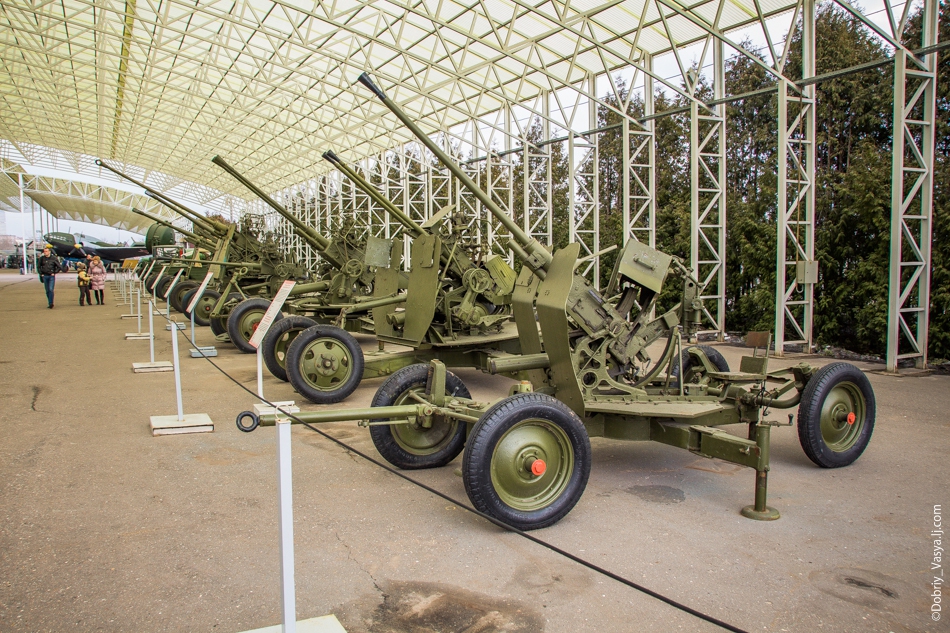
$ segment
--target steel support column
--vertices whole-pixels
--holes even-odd
[[[933,182],[937,53],[931,54],[919,60],[899,48],[895,53],[893,121],[890,270],[889,275],[887,348],[886,358],[888,371],[896,372],[899,359],[913,358],[917,367],[926,367],[928,343],[933,195]],[[924,0],[922,47],[932,46],[937,40],[937,14],[938,0]]]
[[[654,80],[651,75],[645,73],[643,90],[644,116],[646,120],[640,128],[632,129],[630,119],[625,115],[622,121],[622,205],[622,222],[623,226],[622,241],[624,246],[631,237],[654,248],[656,244],[655,153],[655,122],[652,118],[655,112]],[[652,71],[652,57],[646,56],[643,65]]]
[[[785,344],[801,344],[805,350],[810,350],[813,342],[814,286],[817,281],[817,263],[814,258],[815,160],[815,111],[814,86],[809,86],[797,95],[783,75],[778,79],[777,226],[775,327],[775,355],[783,356]],[[814,0],[805,0],[803,8],[802,56],[803,62],[803,79],[813,78],[815,70]]]
[[[710,327],[702,331],[715,333],[720,341],[724,339],[725,329],[726,198],[725,191],[726,169],[726,129],[724,104],[715,105],[712,114],[701,113],[698,102],[693,101],[690,107],[690,170],[691,188],[690,265],[699,282],[704,305],[703,314]],[[714,59],[714,98],[718,100],[724,97],[724,54],[722,41],[717,39],[713,41]]]

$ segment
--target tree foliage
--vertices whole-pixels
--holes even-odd
[[[814,333],[817,341],[862,352],[884,353],[886,341],[890,231],[890,203],[893,65],[885,65],[819,83],[816,88],[816,162],[815,255],[819,263],[819,280],[815,288]],[[774,328],[777,192],[777,96],[775,90],[738,100],[727,105],[727,240],[727,326],[732,332]],[[655,181],[657,248],[688,260],[690,228],[689,121],[687,99],[657,92],[654,110],[673,114],[655,119],[656,172]],[[950,63],[941,63],[937,97],[930,352],[933,357],[950,357],[950,86]],[[818,9],[816,35],[816,73],[820,75],[888,56],[888,51],[853,17],[828,2]],[[598,168],[601,245],[622,242],[622,140],[619,115],[612,108],[600,107],[599,114],[599,148]],[[775,87],[774,79],[758,64],[744,56],[731,57],[725,69],[726,94],[742,94]],[[560,243],[566,230],[567,190],[560,191],[554,215]],[[800,28],[791,48],[786,75],[801,76]],[[906,39],[911,49],[920,47],[920,14],[911,18]],[[643,117],[643,100],[632,98],[627,112],[633,119]],[[602,258],[602,285],[611,270],[616,251]],[[950,20],[942,20],[940,41],[950,40]],[[711,100],[707,86],[699,86],[700,99]],[[941,0],[940,12],[949,15],[950,0]],[[607,102],[616,108],[618,102],[607,97]]]

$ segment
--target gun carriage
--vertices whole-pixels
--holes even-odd
[[[192,222],[192,232],[173,227],[184,234],[198,247],[207,249],[212,254],[210,258],[200,261],[200,267],[209,266],[213,274],[213,283],[203,292],[196,305],[195,322],[200,325],[210,325],[213,332],[219,336],[228,332],[232,342],[243,351],[254,351],[246,342],[245,329],[234,332],[228,330],[230,313],[237,305],[250,297],[272,297],[283,281],[289,278],[304,278],[306,273],[291,255],[282,253],[271,235],[265,233],[247,215],[242,220],[242,225],[224,223],[212,218],[205,217],[98,159],[96,164],[143,188],[148,195],[176,213]],[[190,304],[198,285],[198,278],[183,282],[185,286],[179,294],[177,283],[175,300],[184,308]],[[154,288],[157,296],[164,296],[164,292],[173,275],[165,275],[168,281],[157,279],[158,272],[153,269],[152,275],[145,282],[147,288]],[[255,311],[244,309],[242,319],[254,325],[263,315],[267,302],[261,299]],[[196,252],[190,261],[179,261],[176,265],[195,269],[199,264]],[[204,274],[195,273],[200,279]]]
[[[605,296],[575,272],[579,247],[573,244],[552,254],[528,236],[364,74],[359,79],[393,112],[512,233],[511,247],[525,265],[512,301],[524,355],[494,361],[494,370],[531,370],[534,379],[515,385],[507,398],[489,403],[473,401],[462,383],[438,361],[406,367],[390,377],[377,391],[372,408],[298,413],[294,416],[307,424],[355,420],[369,427],[374,444],[382,456],[401,469],[445,466],[463,451],[462,476],[467,494],[477,509],[522,530],[547,527],[564,517],[581,498],[592,466],[589,436],[656,441],[755,469],[755,502],[741,510],[743,516],[760,520],[776,520],[780,513],[767,505],[770,427],[785,425],[765,420],[765,410],[798,408],[797,430],[803,451],[818,467],[831,468],[852,464],[868,446],[875,422],[875,398],[867,377],[854,365],[836,362],[818,369],[804,362],[779,370],[768,369],[768,334],[754,337],[766,354],[743,357],[739,372],[732,371],[713,347],[681,344],[698,327],[701,307],[696,278],[674,258],[634,241],[627,242],[619,256]],[[654,319],[657,296],[669,277],[683,285],[681,302]],[[244,431],[275,423],[277,416],[242,412],[236,422]],[[646,346],[665,337],[667,341],[655,363]],[[747,437],[730,434],[720,427],[735,424],[747,426]]]

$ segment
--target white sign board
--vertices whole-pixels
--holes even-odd
[[[159,274],[157,275],[149,288],[150,291],[154,291],[154,288],[159,279],[163,276],[165,271],[168,266],[164,265],[161,269]]]
[[[140,278],[140,279],[144,280],[148,277],[155,265],[156,265],[157,261],[153,260],[154,261],[151,261],[144,273]]]
[[[179,270],[166,290],[165,297],[166,301],[170,295],[174,287],[184,271],[184,269],[179,269]]]
[[[208,272],[202,283],[195,292],[191,301],[186,310],[187,314],[191,314],[203,293],[206,289],[213,276],[213,272]]]
[[[290,293],[296,282],[292,280],[285,280],[258,325],[256,330],[249,341],[250,346],[258,348],[263,339]]]

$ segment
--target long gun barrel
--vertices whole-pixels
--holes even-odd
[[[96,159],[95,164],[142,188],[149,196],[175,211],[210,232],[223,234],[227,231],[228,227],[221,223],[206,217],[184,206],[152,188],[111,166],[100,159]]]
[[[513,237],[513,241],[510,245],[522,261],[540,278],[544,279],[552,258],[551,253],[541,244],[521,230],[512,218],[507,215],[461,168],[451,157],[447,154],[406,115],[370,78],[364,71],[357,80],[371,90],[387,107],[449,170],[505,227]]]
[[[465,187],[483,203],[495,217],[509,229],[517,244],[511,243],[512,248],[530,270],[541,279],[547,278],[549,271],[559,277],[573,275],[573,280],[564,299],[569,313],[579,327],[594,339],[604,339],[609,353],[621,365],[632,363],[635,356],[640,356],[644,345],[657,332],[668,327],[667,318],[677,319],[676,308],[643,328],[644,332],[637,332],[642,323],[629,321],[626,314],[604,298],[589,282],[570,270],[551,267],[555,257],[542,246],[519,229],[512,219],[499,208],[484,191],[479,188],[449,156],[438,147],[364,72],[358,79],[378,96],[391,112],[397,116],[422,143],[428,147]],[[701,305],[695,291],[696,283],[694,279],[687,279],[688,293],[684,290],[683,314],[690,310],[690,321],[695,323]],[[544,309],[549,315],[558,310],[563,310],[564,305],[545,304]],[[538,298],[538,314],[542,313],[542,300]],[[643,266],[652,269],[648,261]]]
[[[195,227],[200,229],[213,236],[220,237],[226,233],[227,229],[224,225],[205,217],[165,196],[151,190],[146,190],[146,195],[159,202],[179,215],[191,221]]]
[[[160,217],[133,207],[131,210],[134,213],[147,218],[161,225],[166,226],[183,235],[195,244],[206,247],[213,246],[213,242],[195,233],[174,225]]]
[[[423,235],[425,231],[415,222],[366,180],[355,170],[345,163],[333,152],[333,151],[328,150],[321,156],[335,166],[349,178],[378,204],[384,208],[417,237]]]
[[[428,232],[399,209],[375,187],[367,181],[354,169],[345,163],[329,149],[322,156],[336,167],[374,200],[400,221],[416,238]],[[441,257],[443,263],[453,268],[460,278],[469,269],[474,267],[467,254],[458,252],[447,244],[443,242]]]
[[[248,180],[219,156],[213,156],[212,161],[232,176],[270,206],[293,225],[297,233],[323,254],[328,255],[328,250],[331,245],[331,241],[293,215],[284,207]],[[330,261],[334,266],[342,267],[346,262]]]

